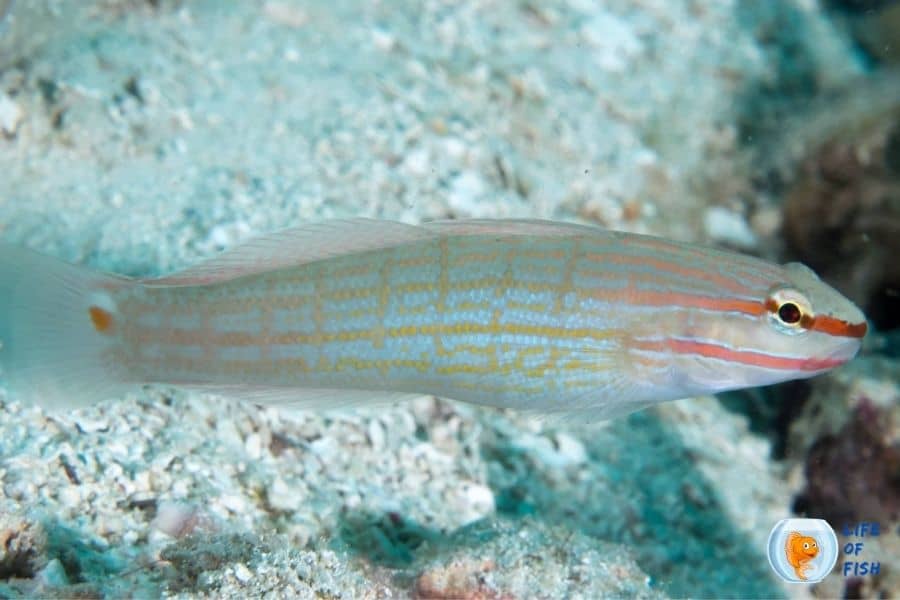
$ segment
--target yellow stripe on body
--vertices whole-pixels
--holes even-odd
[[[524,389],[528,380],[539,380],[555,369],[568,374],[590,374],[607,369],[602,360],[585,360],[586,351],[599,359],[605,353],[589,347],[604,341],[612,342],[623,333],[620,329],[570,325],[557,318],[554,325],[535,321],[546,313],[544,304],[508,299],[509,291],[546,294],[567,293],[573,290],[570,274],[562,286],[545,282],[516,280],[511,263],[519,259],[517,271],[552,275],[554,262],[571,271],[574,265],[574,252],[553,247],[544,253],[531,247],[525,263],[519,254],[522,244],[491,244],[485,249],[444,239],[417,255],[391,249],[362,258],[366,266],[347,264],[347,256],[300,267],[289,272],[270,273],[204,288],[158,288],[122,301],[123,309],[136,313],[158,312],[181,315],[185,319],[212,312],[206,321],[220,323],[240,319],[243,330],[207,330],[202,327],[143,327],[140,319],[131,319],[125,335],[132,347],[158,348],[165,361],[151,361],[152,351],[139,356],[151,362],[137,367],[159,372],[178,368],[182,381],[191,370],[238,377],[279,375],[296,381],[284,382],[308,385],[317,373],[389,374],[407,369],[443,381],[444,387],[462,382],[456,376],[486,376],[483,382],[466,380],[469,389]],[[278,311],[309,314],[315,326],[298,331],[270,330],[266,323]],[[226,348],[261,348],[259,360],[224,360],[220,355]],[[219,348],[219,354],[200,360],[164,349],[187,346]],[[302,359],[279,359],[278,347],[295,350]],[[394,351],[404,342],[399,357],[377,354],[389,341]],[[383,326],[389,313],[410,323],[398,326]],[[517,372],[517,383],[505,386],[496,383],[498,378]],[[372,316],[373,326],[347,328],[346,323],[356,322]],[[485,314],[486,321],[451,320],[469,314]],[[469,268],[488,264],[489,271],[469,276]],[[416,294],[428,297],[428,304],[419,306],[413,299]],[[552,305],[562,317],[561,299]],[[510,320],[509,314],[521,314],[524,320]],[[360,285],[365,278],[376,285]],[[258,321],[259,329],[252,332],[253,323]],[[532,259],[545,262],[529,264]]]

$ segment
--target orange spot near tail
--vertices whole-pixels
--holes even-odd
[[[105,333],[111,330],[113,323],[113,315],[108,311],[96,306],[91,306],[89,309],[89,314],[94,327],[98,332]]]

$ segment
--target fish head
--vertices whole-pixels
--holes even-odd
[[[694,395],[767,385],[793,379],[807,378],[833,369],[852,359],[857,354],[867,330],[866,319],[861,310],[836,290],[818,278],[812,270],[798,262],[779,266],[770,265],[771,276],[765,282],[747,288],[737,308],[728,307],[719,310],[697,309],[683,316],[675,328],[679,333],[669,344],[674,366],[673,376],[683,395]]]
[[[834,368],[852,359],[858,352],[868,329],[865,315],[855,304],[822,280],[811,269],[800,263],[788,263],[782,267],[784,282],[777,283],[768,291],[764,302],[765,312],[762,317],[767,327],[761,331],[761,342],[770,348],[806,362],[799,367],[808,377]]]
[[[795,555],[799,555],[809,557],[815,557],[818,553],[818,545],[816,539],[810,536],[799,536],[793,540],[792,551]]]
[[[815,557],[818,553],[818,547],[817,543],[815,539],[809,536],[804,542],[802,547],[804,554],[811,557]]]

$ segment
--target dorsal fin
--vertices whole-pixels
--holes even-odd
[[[567,236],[590,234],[596,234],[605,230],[592,226],[572,223],[535,219],[465,219],[461,220],[442,220],[425,223],[421,226],[426,229],[442,235],[498,235],[505,236],[516,235]]]
[[[141,283],[153,286],[201,285],[230,280],[241,276],[300,265],[340,255],[359,253],[435,238],[439,235],[424,228],[397,222],[358,218],[308,224],[283,230],[252,239],[213,258],[180,272],[160,278],[145,280]]]
[[[434,221],[418,226],[392,221],[356,218],[309,224],[283,230],[252,239],[211,259],[172,275],[141,281],[152,286],[204,285],[229,280],[246,275],[296,266],[336,256],[365,252],[392,247],[407,243],[458,235],[523,235],[568,236],[582,234],[595,234],[600,230],[590,226],[541,220],[513,219],[498,220],[478,219]]]

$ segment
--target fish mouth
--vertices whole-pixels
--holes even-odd
[[[860,338],[847,341],[839,346],[832,354],[832,359],[839,360],[846,362],[854,358],[860,350],[862,343]]]
[[[802,358],[797,368],[805,373],[806,378],[812,376],[834,369],[846,363],[855,357],[861,346],[861,341],[856,339],[844,341],[825,354],[810,356],[804,360]]]
[[[843,342],[826,355],[813,358],[809,361],[809,366],[814,370],[827,370],[841,365],[853,359],[857,354],[861,346],[861,339],[854,339]]]

